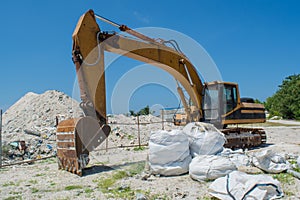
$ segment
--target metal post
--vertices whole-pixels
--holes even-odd
[[[0,109],[0,166],[2,166],[2,109]]]
[[[164,110],[162,110],[162,111],[161,114],[162,112],[161,118],[162,116],[162,130],[164,130]]]
[[[107,153],[108,151],[108,137],[106,137],[106,147],[105,148]],[[106,116],[106,124],[108,124],[108,116]]]
[[[108,152],[108,136],[106,139],[106,152]]]
[[[140,136],[140,128],[139,115],[137,115],[137,119],[138,129],[138,139],[139,149],[141,147]]]

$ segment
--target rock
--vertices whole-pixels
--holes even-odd
[[[262,174],[263,172],[262,170],[256,167],[248,166],[239,166],[238,169],[238,171],[243,172],[249,174]]]
[[[143,172],[140,176],[141,176],[141,180],[149,180],[147,179],[151,177],[151,175],[152,174],[148,173]]]
[[[144,194],[138,193],[136,195],[136,200],[147,200],[148,199]]]

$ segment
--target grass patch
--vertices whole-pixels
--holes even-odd
[[[268,121],[264,123],[245,124],[240,124],[237,126],[242,127],[271,127],[282,126],[287,127],[296,126],[292,124],[287,124],[276,122],[270,122]],[[231,127],[236,127],[236,125],[231,125],[227,127],[233,128]]]
[[[37,162],[41,163],[45,163],[49,164],[53,163],[57,163],[57,159],[55,158],[47,158],[49,159],[44,159]]]
[[[198,196],[197,200],[218,200],[218,198],[211,196],[204,196],[203,198],[199,198]]]
[[[36,174],[35,177],[39,177],[47,175],[44,173],[38,173],[40,174]]]
[[[111,198],[116,198],[129,199],[133,199],[135,196],[135,191],[134,191],[128,186],[121,186],[110,190],[109,193],[108,197]]]
[[[279,181],[283,184],[287,184],[291,185],[294,184],[294,178],[291,174],[285,173],[279,173],[281,174],[276,174],[272,176],[273,178],[278,180]]]
[[[37,184],[37,180],[29,180],[29,183],[33,184]]]
[[[6,183],[5,182],[2,186],[4,187],[13,186],[19,186],[19,183],[17,182],[10,181]]]
[[[122,170],[123,171],[118,171],[112,175],[113,179],[118,180],[128,177],[128,173]]]
[[[34,193],[36,193],[40,191],[36,188],[31,188],[31,192]]]
[[[17,191],[10,191],[9,194],[16,195],[21,194],[23,192]]]
[[[128,171],[129,171],[130,176],[134,176],[135,175],[140,174],[144,171],[145,167],[145,162],[138,162],[140,163],[136,163],[131,166]]]
[[[57,184],[53,182],[52,183],[51,181],[50,186],[55,186]]]
[[[142,146],[138,147],[134,147],[134,149],[132,150],[137,151],[141,151],[145,150],[145,146]]]
[[[85,188],[84,191],[84,193],[89,194],[93,193],[93,189],[89,188]]]
[[[130,140],[134,139],[135,137],[134,136],[129,134],[128,136],[127,134],[127,139]]]
[[[0,172],[4,172],[8,171],[8,168],[0,168]]]
[[[22,199],[22,196],[20,195],[16,196],[11,196],[3,199],[6,200],[18,200]]]
[[[117,181],[126,177],[128,177],[128,174],[124,171],[118,171],[114,173],[109,177],[104,179],[100,179],[100,181],[98,181],[98,186],[101,190],[102,192],[107,193],[108,193],[111,188]]]
[[[66,186],[65,189],[66,190],[68,191],[78,189],[82,189],[83,187],[79,185],[68,185],[70,186]]]
[[[141,190],[136,190],[132,189],[129,185],[123,185],[121,186],[117,184],[118,181],[125,178],[133,176],[140,173],[144,170],[145,164],[145,162],[140,162],[142,163],[137,163],[133,165],[126,171],[123,170],[117,171],[109,176],[105,178],[97,179],[99,180],[93,180],[93,182],[98,182],[98,186],[102,193],[104,193],[108,198],[119,199],[134,199],[136,198],[136,194],[140,193],[150,198],[147,199],[167,199],[165,198],[161,198],[161,195],[154,195],[150,196],[150,192],[146,192]]]
[[[300,166],[299,168],[297,165],[297,161],[292,159],[287,161],[289,162],[289,163],[293,165],[296,165],[298,167],[295,167],[297,168],[293,167],[293,170],[300,173]]]

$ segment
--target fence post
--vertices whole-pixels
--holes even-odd
[[[141,147],[140,134],[140,128],[139,115],[137,115],[137,119],[138,129],[138,139],[139,149]]]
[[[164,130],[164,110],[162,110],[162,111],[161,114],[162,112],[161,118],[162,116],[162,130]]]
[[[107,136],[105,140],[106,143],[105,148],[107,153],[108,151],[108,138]],[[106,119],[106,124],[108,124],[108,115]]]
[[[0,109],[0,166],[2,166],[2,109]]]

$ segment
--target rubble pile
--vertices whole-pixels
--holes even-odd
[[[79,106],[78,102],[62,92],[54,90],[49,90],[42,94],[37,94],[29,92],[8,109],[3,115],[3,130],[2,134],[3,140],[3,145],[7,155],[11,159],[26,159],[26,158],[30,159],[38,157],[42,155],[48,155],[55,152],[56,146],[56,117],[59,121],[73,117],[78,117],[82,115],[82,111]]]

